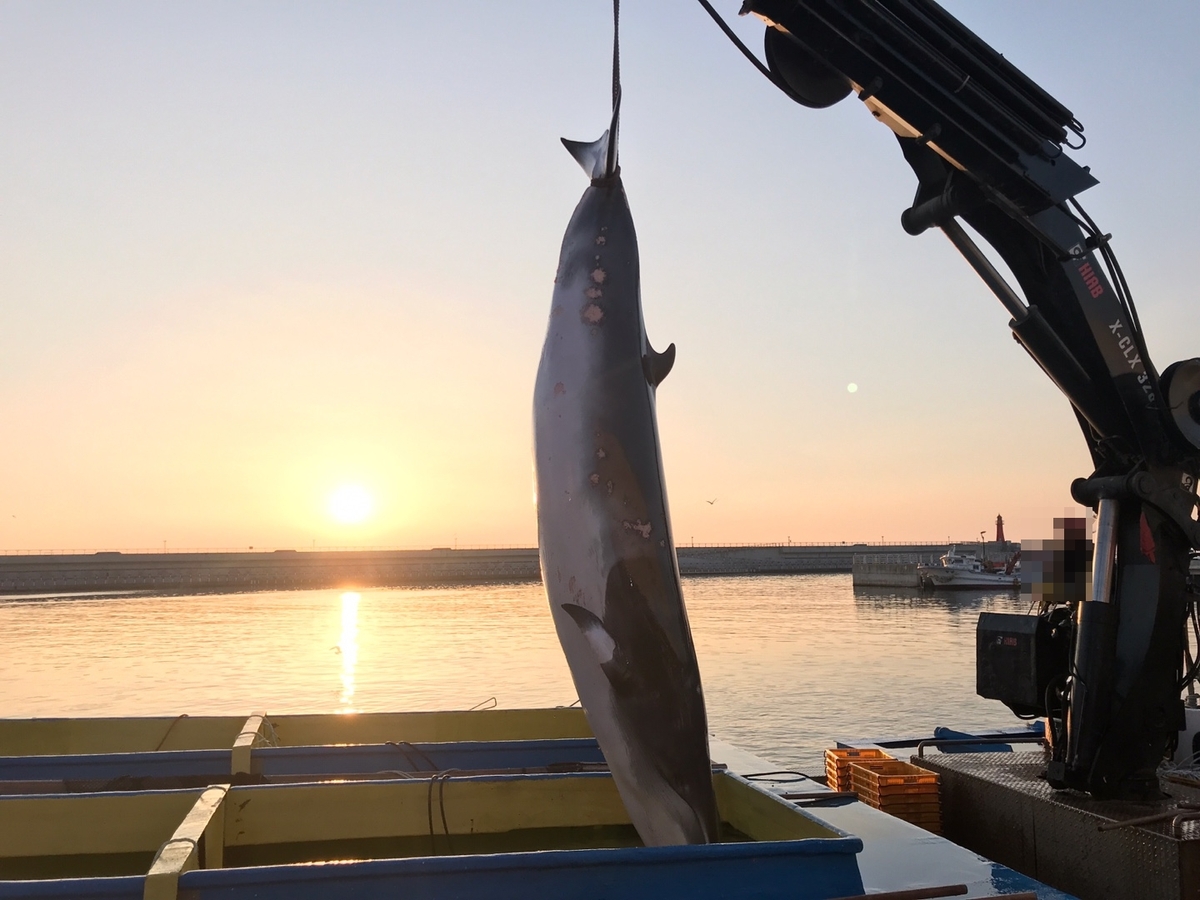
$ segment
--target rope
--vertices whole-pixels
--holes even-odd
[[[612,177],[619,171],[617,155],[619,119],[619,113],[622,91],[620,81],[619,50],[619,0],[613,0],[613,18],[614,22],[613,41],[613,58],[612,81],[613,113],[609,131],[609,139],[607,156],[605,168],[605,177]]]
[[[274,726],[264,712],[263,717],[263,727],[266,732],[262,735],[264,743],[268,746],[276,747],[280,746],[278,735]]]
[[[188,714],[184,713],[176,717],[170,724],[166,730],[158,744],[154,749],[154,753],[160,751],[176,725],[183,719],[188,718]]]
[[[747,774],[742,776],[747,780],[752,781],[767,780],[778,783],[789,783],[797,781],[806,780],[818,782],[818,777],[794,770],[772,770],[774,771],[760,772]],[[782,778],[775,776],[792,776],[794,777]]]
[[[427,808],[431,855],[437,855],[433,813],[433,796],[434,782],[438,783],[438,796],[442,825],[446,840],[447,851],[453,853],[453,846],[448,826],[445,807],[444,790],[446,781],[460,770],[454,769],[448,769],[435,775],[428,781]]]
[[[440,768],[434,760],[424,751],[407,741],[387,741],[384,746],[392,746],[398,749],[412,768],[414,772],[421,771],[421,759],[429,767],[424,771],[439,772]]]
[[[619,52],[619,0],[613,0],[614,35],[613,52],[612,93],[613,106],[615,111],[621,94]]]

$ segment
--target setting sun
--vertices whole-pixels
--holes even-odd
[[[366,520],[371,514],[374,508],[374,501],[371,495],[361,485],[345,485],[332,492],[329,501],[329,510],[334,519],[345,524],[357,524]]]

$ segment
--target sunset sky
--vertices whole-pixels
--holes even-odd
[[[608,0],[435,3],[202,2],[0,2],[0,550],[534,544],[530,402],[563,229],[587,181],[557,139],[596,139],[608,121],[611,24]],[[622,170],[639,234],[646,324],[654,345],[678,344],[677,365],[659,390],[659,422],[677,542],[904,540],[975,537],[1003,512],[1010,538],[1049,536],[1051,519],[1070,506],[1069,480],[1090,471],[1084,442],[1065,401],[1010,337],[1004,310],[939,233],[909,238],[898,225],[916,185],[891,136],[852,98],[824,112],[793,105],[746,63],[693,0],[627,0],[622,9]],[[1200,5],[1189,2],[962,0],[946,7],[1071,108],[1087,128],[1088,146],[1075,154],[1102,182],[1080,199],[1105,231],[1112,231],[1157,366],[1200,354],[1200,308],[1195,295],[1198,125],[1191,102],[1200,78]],[[757,51],[762,23],[735,17],[740,0],[716,4]]]

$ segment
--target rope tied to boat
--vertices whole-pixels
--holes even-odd
[[[453,846],[447,820],[445,805],[445,784],[453,776],[461,771],[457,769],[453,768],[438,772],[428,781],[427,808],[431,855],[437,855],[436,835],[434,827],[433,808],[433,792],[436,781],[438,788],[438,800],[443,831],[446,839],[446,848],[448,852],[453,853]]]
[[[154,753],[160,751],[163,747],[167,739],[170,735],[177,724],[183,719],[188,718],[188,714],[184,713],[176,717],[167,728],[158,744],[154,749]]]
[[[439,772],[441,767],[424,751],[407,741],[386,741],[385,746],[395,747],[404,757],[414,772],[422,771]],[[427,769],[422,769],[422,764],[427,765]]]

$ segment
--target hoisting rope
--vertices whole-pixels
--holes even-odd
[[[617,149],[618,141],[619,113],[621,95],[619,49],[619,0],[613,0],[613,52],[612,75],[612,96],[613,110],[609,133],[608,151],[605,168],[606,177],[610,177],[617,173],[618,169]]]
[[[621,93],[620,78],[619,49],[619,0],[613,0],[614,35],[613,48],[612,98],[614,111],[617,109]]]

